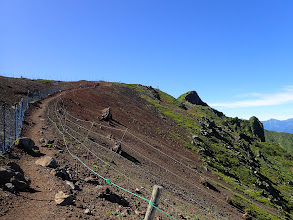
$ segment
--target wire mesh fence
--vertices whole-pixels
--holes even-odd
[[[3,154],[10,149],[10,148],[14,143],[16,139],[20,137],[21,130],[23,126],[24,115],[29,106],[30,103],[35,102],[48,97],[58,92],[62,91],[62,86],[54,86],[47,89],[30,93],[24,98],[22,98],[20,102],[11,107],[4,102],[1,103],[0,114],[0,155]]]

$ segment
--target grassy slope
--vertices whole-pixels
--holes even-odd
[[[202,155],[207,166],[211,168],[214,173],[231,185],[231,189],[234,193],[235,197],[231,198],[235,204],[241,206],[250,214],[259,219],[278,219],[277,217],[256,206],[247,199],[236,192],[236,190],[243,192],[249,197],[277,210],[281,210],[281,214],[289,218],[293,218],[293,203],[290,196],[293,192],[293,173],[292,175],[293,160],[292,155],[275,143],[269,142],[262,142],[258,133],[261,125],[259,121],[254,117],[249,120],[241,120],[237,118],[230,118],[225,116],[221,113],[207,106],[202,106],[190,105],[179,100],[159,90],[137,85],[122,84],[132,89],[135,89],[141,93],[141,97],[147,100],[150,104],[158,109],[161,113],[170,118],[190,133],[190,140],[182,140],[182,144]]]
[[[278,132],[265,130],[265,136],[267,141],[269,141],[274,142],[279,144],[285,149],[292,154],[293,154],[293,134],[281,132]]]

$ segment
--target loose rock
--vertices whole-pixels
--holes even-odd
[[[110,121],[112,119],[112,115],[110,107],[105,109],[102,111],[102,119],[106,121]]]
[[[122,144],[118,143],[116,144],[112,147],[112,151],[116,152],[117,153],[121,153],[121,145]]]
[[[85,209],[84,213],[88,215],[92,214],[91,213],[90,209],[86,208],[88,209]]]
[[[72,204],[73,200],[73,197],[70,195],[68,195],[61,191],[59,191],[55,196],[55,201],[57,205],[59,205],[63,206]]]
[[[78,187],[72,182],[67,180],[64,182],[69,186],[71,186],[69,187],[73,190],[77,190]]]
[[[39,159],[35,162],[37,164],[35,165],[40,165],[44,167],[48,167],[55,168],[59,165],[58,164],[55,159],[49,156],[44,156],[46,157],[43,157]]]

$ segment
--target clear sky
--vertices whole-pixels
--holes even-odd
[[[158,88],[176,97],[190,90],[197,91],[202,100],[230,117],[248,118],[253,115],[262,120],[273,118],[280,119],[293,118],[293,0],[188,0],[181,1],[165,0],[49,0],[0,0],[0,75],[15,77],[40,78],[69,81],[82,80],[100,80],[148,85]]]

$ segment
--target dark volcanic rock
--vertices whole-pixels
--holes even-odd
[[[0,167],[0,185],[4,185],[4,189],[8,191],[14,191],[16,187],[17,190],[23,190],[29,188],[31,181],[29,178],[24,177],[24,176],[22,173],[13,171],[12,169]]]
[[[256,136],[263,142],[265,142],[265,138],[263,125],[259,120],[259,119],[253,116],[249,120],[251,124],[252,128],[253,131]]]
[[[14,171],[10,169],[4,168],[1,167],[0,170],[0,185],[4,185],[6,183],[10,182],[10,180],[14,175],[15,177],[15,173]]]
[[[190,103],[195,105],[208,106],[206,103],[201,100],[196,91],[192,91],[188,93],[184,98],[186,101]]]
[[[35,142],[31,139],[27,137],[20,137],[22,138],[18,138],[15,143],[15,146],[19,148],[24,149],[24,151],[25,151],[29,154],[34,156],[38,156],[40,154],[39,147],[35,146]]]
[[[15,146],[19,148],[21,148],[27,150],[32,150],[34,148],[35,144],[33,140],[27,137],[21,137],[23,138],[18,138],[15,143]]]

